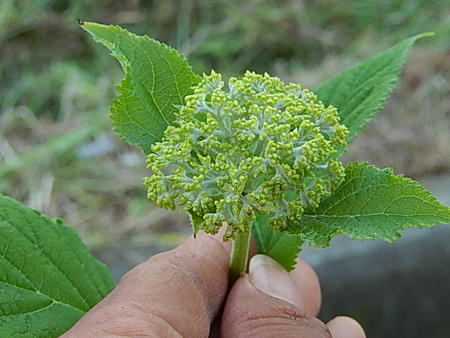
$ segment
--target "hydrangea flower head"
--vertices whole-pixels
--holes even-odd
[[[334,158],[338,148],[346,145],[347,128],[340,123],[337,110],[331,106],[325,107],[312,92],[296,84],[286,84],[276,77],[246,72],[242,79],[230,78],[226,86],[220,74],[214,72],[204,76],[191,95],[187,96],[174,124],[166,129],[163,140],[152,146],[152,152],[148,157],[148,166],[154,174],[145,179],[149,197],[160,207],[185,211],[191,215],[194,233],[201,229],[209,233],[216,233],[225,221],[228,225],[225,238],[234,238],[234,233],[248,231],[257,214],[270,215],[268,223],[276,231],[283,231],[288,221],[300,219],[306,210],[314,210],[322,199],[330,194],[344,178],[344,170],[341,162]]]

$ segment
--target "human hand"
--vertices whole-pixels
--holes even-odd
[[[63,335],[64,338],[83,337],[207,337],[211,334],[211,324],[220,313],[220,337],[252,337],[365,338],[364,332],[357,322],[347,317],[338,317],[325,324],[315,317],[319,312],[321,300],[320,287],[316,274],[305,262],[299,261],[294,271],[288,273],[272,259],[263,255],[255,255],[250,262],[249,273],[238,280],[228,293],[228,275],[230,251],[230,244],[221,242],[220,236],[200,235],[195,239],[190,239],[175,249],[154,256],[145,262],[135,267],[124,276],[116,288],[101,302],[90,311],[70,330]]]

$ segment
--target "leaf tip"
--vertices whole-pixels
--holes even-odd
[[[422,33],[421,33],[415,36],[416,39],[420,39],[422,38],[434,36],[436,35],[435,32],[424,32]]]
[[[81,21],[83,20],[78,19],[78,22],[83,29],[88,32],[92,35],[94,36],[94,33],[96,29],[103,29],[108,27],[108,25],[101,24],[93,22]]]

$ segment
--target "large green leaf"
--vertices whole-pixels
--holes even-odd
[[[264,216],[258,215],[252,226],[252,232],[256,242],[258,253],[267,255],[275,260],[284,267],[287,271],[291,271],[295,267],[297,255],[300,251],[303,240],[299,237],[300,236],[277,232],[273,232],[271,228],[267,224],[267,220],[270,216]]]
[[[352,163],[347,166],[345,180],[331,196],[323,201],[314,214],[306,215],[299,221],[290,225],[292,231],[299,234],[315,246],[327,246],[332,238],[336,235],[347,235],[353,239],[363,240],[374,239],[383,239],[389,242],[393,242],[400,237],[400,231],[408,227],[426,228],[441,223],[450,223],[450,209],[440,203],[426,190],[416,182],[402,176],[395,176],[390,169],[381,170],[366,163]]]
[[[432,33],[424,33],[405,40],[398,44],[364,62],[358,64],[332,78],[315,90],[315,92],[324,104],[334,106],[338,109],[341,120],[341,122],[347,126],[350,132],[348,141],[351,141],[374,116],[382,107],[392,90],[396,85],[399,73],[405,61],[406,56],[413,43],[418,39],[423,37],[432,35]]]
[[[0,195],[0,337],[57,337],[68,329],[84,314],[108,294],[113,287],[113,283],[107,269],[91,256],[75,232],[58,220],[52,220],[10,198]]]
[[[173,122],[175,114],[184,101],[184,97],[191,92],[191,87],[197,83],[199,79],[193,72],[186,59],[170,47],[146,36],[137,36],[118,26],[110,26],[86,22],[81,26],[92,35],[96,41],[102,44],[111,50],[113,56],[118,59],[124,70],[125,77],[117,88],[119,93],[111,108],[111,117],[114,129],[126,142],[140,146],[147,155],[151,151],[150,147],[155,142],[161,139],[166,128]]]

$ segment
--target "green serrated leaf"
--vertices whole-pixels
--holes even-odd
[[[426,228],[441,223],[450,223],[450,209],[437,201],[428,191],[416,182],[402,176],[395,176],[391,169],[379,169],[366,163],[352,163],[347,166],[345,180],[331,196],[324,200],[314,214],[304,215],[300,221],[290,225],[292,231],[309,240],[311,245],[320,247],[328,246],[331,239],[336,235],[346,235],[357,240],[380,239],[393,242],[400,237],[400,231],[408,227]]]
[[[381,109],[389,95],[397,83],[398,75],[405,61],[406,56],[413,43],[420,38],[432,35],[434,33],[424,33],[407,39],[383,52],[364,62],[360,63],[330,79],[314,91],[325,105],[332,105],[338,109],[341,120],[341,122],[347,126],[350,132],[348,138],[349,143],[376,114]]]
[[[257,253],[267,255],[275,260],[288,271],[292,271],[295,266],[297,257],[301,249],[301,245],[303,244],[303,240],[298,236],[285,233],[275,232],[267,225],[267,219],[271,216],[266,216],[258,215],[252,226],[252,233],[256,241],[257,249]]]
[[[137,36],[118,26],[110,26],[86,22],[81,26],[91,34],[96,41],[106,46],[119,61],[125,73],[125,77],[117,88],[119,93],[111,108],[111,118],[114,130],[128,143],[140,146],[146,154],[150,153],[152,144],[161,139],[165,130],[173,121],[180,105],[184,104],[184,97],[190,93],[191,87],[199,81],[199,77],[193,72],[185,57],[166,45],[152,39],[147,36]]]
[[[57,337],[68,329],[84,314],[108,294],[113,289],[113,283],[110,275],[105,266],[94,259],[87,250],[76,233],[60,220],[52,220],[8,197],[0,195],[0,337]]]

